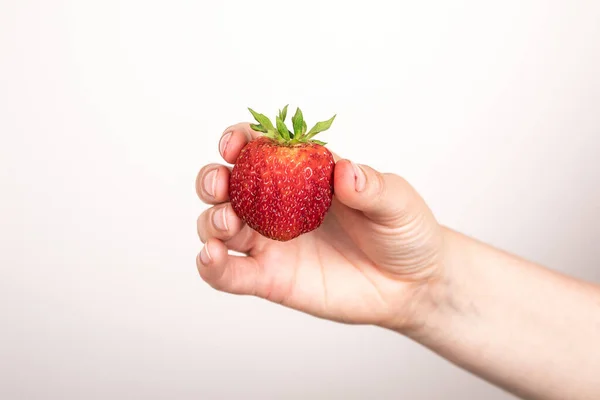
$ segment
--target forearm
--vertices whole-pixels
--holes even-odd
[[[412,338],[458,365],[505,389],[525,398],[540,399],[600,399],[600,289],[596,286],[570,278],[515,257],[451,231],[446,231],[445,279],[435,286],[433,296],[436,306],[429,309],[421,327],[409,334]]]

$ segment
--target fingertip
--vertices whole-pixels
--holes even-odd
[[[227,203],[225,210],[223,210],[226,227],[230,237],[236,235],[240,232],[243,225],[243,222],[239,216],[237,215],[232,206],[231,203]]]
[[[426,205],[406,180],[396,174],[382,173],[366,165],[359,165],[347,160],[343,160],[336,164],[334,180],[334,186],[335,194],[341,203],[351,208],[362,212],[369,218],[375,221],[385,221],[398,220],[404,218],[409,214],[414,215],[426,209]]]
[[[223,273],[223,268],[226,262],[228,253],[225,244],[218,239],[210,238],[206,243],[196,258],[198,270],[203,280],[210,284],[212,282],[218,280]]]
[[[227,257],[228,251],[226,245],[219,239],[211,238],[206,241],[205,247],[209,253],[211,260],[211,264],[218,265],[223,264]]]
[[[233,132],[232,132],[229,127],[223,134],[220,139],[218,144],[219,150],[219,152],[223,158],[227,161],[227,151]]]
[[[228,200],[229,196],[228,188],[229,184],[230,169],[225,166],[217,164],[210,164],[203,167],[197,175],[195,185],[198,197],[204,202],[210,204],[218,204]]]
[[[334,171],[334,193],[343,203],[346,200],[356,195],[355,176],[353,165],[351,161],[346,159],[342,159],[336,163]]]
[[[379,201],[385,186],[383,180],[382,174],[366,165],[360,165],[348,160],[343,160],[336,164],[334,179],[334,192],[342,203],[354,209],[362,211],[366,211],[375,206]]]
[[[199,238],[202,242],[206,242],[211,238],[215,238],[223,241],[227,241],[236,236],[241,230],[243,226],[243,222],[235,212],[230,203],[225,203],[227,204],[215,206],[204,211],[197,219],[197,230]]]
[[[249,123],[240,123],[227,128],[224,132],[219,142],[219,152],[225,161],[231,164],[235,163],[242,149],[248,142],[254,140],[262,134],[251,129]]]
[[[227,247],[222,241],[215,239],[210,239],[197,257],[197,265],[200,276],[205,282],[215,289],[235,294],[254,294],[258,293],[261,286],[260,281],[262,276],[255,260],[250,257],[229,255]],[[202,260],[207,253],[211,259],[206,262]]]
[[[202,246],[204,247],[201,249],[200,253],[198,253],[196,261],[197,261],[198,265],[208,266],[212,261],[210,254],[206,246]]]

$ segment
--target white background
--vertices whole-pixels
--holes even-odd
[[[325,322],[260,300],[216,293],[198,278],[194,259],[201,246],[196,235],[196,217],[203,209],[194,192],[194,177],[202,164],[218,161],[217,140],[228,125],[249,119],[248,106],[270,115],[287,103],[301,106],[309,123],[339,114],[331,130],[321,136],[340,155],[407,177],[425,197],[441,222],[545,265],[583,278],[600,281],[600,166],[600,3],[596,1],[294,1],[47,1],[1,0],[0,7],[0,393],[1,399],[401,399],[505,399],[510,397],[397,334],[370,327],[354,327]]]

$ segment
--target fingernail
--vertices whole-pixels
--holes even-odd
[[[229,132],[222,136],[221,140],[220,138],[219,147],[220,155],[225,156],[226,150],[232,134],[232,132]]]
[[[212,218],[213,219],[213,223],[217,229],[224,231],[228,231],[226,208],[222,208],[215,211]]]
[[[217,169],[212,169],[214,170],[209,171],[204,178],[203,186],[206,193],[213,197],[215,197],[216,184],[217,180]]]
[[[358,165],[351,161],[355,177],[355,191],[360,192],[364,190],[366,185],[366,177],[364,172]]]
[[[202,263],[202,264],[206,265],[210,263],[212,260],[208,251],[208,249],[206,245],[205,245],[201,251],[200,254],[200,259]]]

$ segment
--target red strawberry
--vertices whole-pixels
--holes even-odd
[[[285,125],[287,105],[276,118],[276,128],[268,118],[249,109],[259,124],[251,125],[254,130],[265,133],[262,137],[248,143],[242,150],[233,168],[230,179],[229,194],[232,207],[239,217],[252,228],[264,236],[278,241],[287,241],[318,228],[321,224],[332,202],[334,161],[331,152],[324,147],[325,143],[312,139],[316,134],[330,128],[335,116],[327,121],[317,123],[308,133],[300,108],[292,118],[294,133],[290,132]]]

